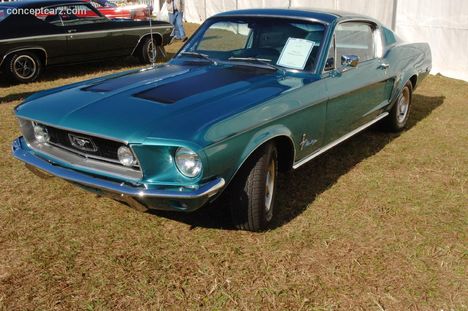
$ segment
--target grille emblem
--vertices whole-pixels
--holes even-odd
[[[68,134],[69,139],[72,146],[80,150],[90,152],[96,152],[98,149],[94,142],[89,138],[82,137],[71,134]]]

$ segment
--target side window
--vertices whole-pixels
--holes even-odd
[[[88,23],[88,21],[93,22],[90,20],[94,20],[97,18],[101,18],[101,16],[99,15],[89,7],[86,5],[79,4],[77,5],[71,5],[63,6],[55,8],[62,21],[64,25]]]
[[[90,3],[94,8],[98,9],[103,7],[105,6],[100,3],[96,1],[90,1]]]
[[[56,26],[61,26],[62,24],[60,17],[58,15],[55,10],[50,10],[49,12],[49,9],[43,8],[44,9],[37,13],[35,15],[36,18]]]
[[[369,24],[363,23],[347,22],[349,23],[343,23],[338,25],[335,32],[336,44],[336,53],[339,63],[342,55],[357,55],[362,63],[363,62],[375,58],[374,36],[373,29]]]
[[[333,36],[330,46],[324,70],[327,71],[334,70],[336,61],[335,58],[336,57],[335,52],[335,47],[336,49],[335,42],[335,36]]]

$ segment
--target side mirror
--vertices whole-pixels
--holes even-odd
[[[342,55],[341,58],[341,63],[343,67],[357,67],[357,66],[359,63],[359,57],[355,55]]]

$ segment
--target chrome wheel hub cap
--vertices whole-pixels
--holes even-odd
[[[400,123],[404,123],[408,115],[410,101],[409,96],[410,98],[409,90],[406,86],[403,90],[398,102],[397,113],[397,121]]]
[[[37,69],[37,66],[33,58],[27,55],[22,55],[17,58],[14,62],[13,67],[14,73],[18,76],[23,79],[29,79],[33,77],[36,73]]]
[[[272,219],[273,215],[273,209],[272,211],[273,204],[273,200],[275,187],[276,169],[276,165],[274,160],[272,160],[268,168],[265,185],[265,210],[266,220],[269,221]]]
[[[151,63],[155,63],[157,58],[157,50],[155,44],[151,42],[148,46],[147,54],[149,59]]]

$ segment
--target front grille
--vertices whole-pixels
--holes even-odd
[[[46,128],[50,138],[49,141],[50,144],[67,149],[71,151],[75,151],[76,153],[88,156],[93,158],[97,158],[106,161],[119,163],[117,152],[119,148],[124,145],[122,143],[102,138],[79,133],[69,131],[48,126]],[[81,138],[87,139],[93,142],[96,147],[96,151],[88,150],[84,150],[73,145],[70,138],[70,135]]]

